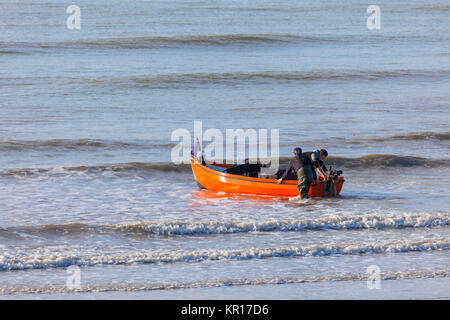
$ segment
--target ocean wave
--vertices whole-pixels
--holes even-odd
[[[127,77],[104,77],[80,79],[71,79],[69,83],[79,85],[87,84],[91,86],[110,86],[124,88],[155,88],[159,89],[172,88],[188,88],[209,85],[225,85],[230,86],[297,82],[341,81],[380,81],[406,79],[415,79],[432,81],[435,80],[448,80],[450,77],[450,70],[397,70],[385,71],[363,70],[313,70],[311,71],[281,71],[247,72],[211,73],[178,73],[155,75],[147,75]]]
[[[59,151],[77,151],[101,149],[107,150],[126,149],[130,148],[145,149],[167,148],[171,148],[176,145],[173,143],[154,143],[142,141],[119,141],[99,139],[51,139],[47,140],[0,140],[0,151]]]
[[[94,285],[74,287],[64,286],[24,287],[0,287],[0,295],[30,294],[80,293],[105,292],[133,292],[146,291],[171,290],[197,288],[241,286],[264,285],[277,285],[301,283],[331,282],[336,281],[368,281],[368,274],[344,274],[342,275],[323,276],[311,277],[277,277],[254,279],[229,279],[210,281],[179,283],[158,283],[136,284],[114,285]],[[450,277],[450,270],[441,270],[427,271],[384,273],[380,273],[380,280],[384,281],[410,279],[433,278]]]
[[[150,251],[132,254],[98,255],[83,256],[71,255],[61,255],[57,254],[44,256],[35,255],[25,256],[0,256],[0,271],[28,270],[33,269],[65,268],[71,266],[87,267],[103,265],[127,265],[173,263],[188,263],[208,261],[224,261],[275,258],[282,258],[310,256],[351,255],[370,254],[399,253],[442,250],[450,250],[450,240],[445,240],[427,241],[427,240],[412,242],[405,241],[389,242],[333,244],[325,244],[305,246],[296,246],[272,248],[249,248],[225,250],[216,249],[204,250],[160,252]]]
[[[321,140],[317,139],[317,143],[321,143],[320,144],[333,142],[339,144],[359,144],[375,142],[380,142],[387,143],[391,142],[398,143],[398,141],[404,140],[413,142],[414,141],[447,142],[450,138],[450,131],[442,132],[432,132],[428,131],[426,132],[411,132],[403,134],[398,134],[386,136],[382,136],[374,137],[373,136],[356,138],[332,137],[320,139]],[[272,109],[279,110],[283,110],[283,107],[276,108],[275,107]],[[269,110],[272,108],[261,108],[264,110]],[[241,111],[245,111],[245,108],[241,108],[240,112]],[[290,108],[284,107],[286,109],[292,109]]]
[[[89,138],[81,138],[77,139],[59,139],[37,140],[26,140],[0,139],[0,151],[5,152],[13,151],[16,152],[39,151],[90,151],[98,149],[103,150],[134,149],[169,149],[174,147],[177,143],[169,142],[165,143],[161,142],[156,142],[141,140],[135,140],[125,141],[101,139]],[[343,144],[353,144],[373,141],[380,142],[388,142],[394,140],[399,140],[420,141],[424,140],[431,141],[446,141],[450,140],[450,132],[409,132],[411,133],[377,137],[370,137],[353,140],[346,138],[340,138],[332,137],[328,138],[329,141],[336,141]],[[293,108],[287,107],[282,107],[270,106],[272,107],[250,108],[235,108],[231,111],[283,110],[290,110]],[[324,139],[320,141],[322,143],[328,140]]]
[[[441,12],[450,11],[450,5],[433,4],[433,5],[424,6],[422,7],[418,7],[414,8],[414,10],[427,11],[439,11]]]
[[[50,42],[19,42],[3,43],[2,46],[8,52],[24,53],[16,49],[33,49],[37,50],[60,49],[151,49],[187,47],[233,47],[271,45],[301,44],[316,43],[320,44],[327,43],[357,41],[367,41],[368,37],[348,36],[305,36],[290,34],[207,34],[200,35],[151,36],[104,38],[83,39],[72,41]],[[13,52],[11,48],[15,49]]]
[[[121,231],[152,234],[159,235],[194,235],[217,234],[239,233],[254,232],[285,232],[309,230],[330,230],[373,229],[400,228],[417,228],[450,225],[450,214],[439,214],[433,215],[427,214],[425,215],[393,215],[377,216],[373,215],[365,216],[339,216],[314,219],[284,220],[278,220],[262,222],[255,221],[229,222],[193,222],[189,223],[169,222],[139,222],[135,223],[119,224],[109,227],[110,229]]]
[[[327,160],[327,164],[334,166],[345,168],[381,168],[404,167],[425,167],[429,168],[444,167],[450,167],[450,159],[434,159],[409,156],[404,156],[385,154],[372,154],[356,158],[347,158],[330,156]]]
[[[435,132],[427,131],[425,132],[410,132],[406,133],[381,136],[371,136],[345,137],[333,136],[313,139],[303,142],[311,145],[334,146],[335,149],[351,146],[359,146],[360,149],[370,147],[385,147],[390,146],[398,148],[405,141],[410,142],[409,148],[422,148],[426,143],[428,147],[432,145],[447,146],[450,142],[450,131],[440,132]],[[258,111],[265,113],[272,112],[292,113],[295,108],[291,107],[280,107],[263,107]],[[231,111],[249,112],[259,110],[255,108],[239,108],[231,109]],[[280,147],[289,149],[294,148],[293,142],[285,141],[286,142],[281,142]],[[417,143],[412,147],[411,143]]]
[[[26,53],[22,51],[6,50],[0,50],[0,55],[21,55],[26,54]]]
[[[91,226],[86,224],[73,222],[74,223],[56,224],[51,224],[32,226],[0,227],[0,236],[8,236],[12,234],[16,235],[25,234],[30,234],[44,236],[50,234],[52,235],[74,233],[95,232],[96,228],[95,226]]]
[[[410,156],[405,156],[386,154],[371,154],[363,156],[351,158],[332,156],[327,157],[326,165],[341,168],[359,169],[379,168],[406,167],[404,168],[413,167],[425,167],[429,168],[444,167],[450,167],[450,159],[437,159],[425,158]],[[287,163],[292,158],[284,157],[280,157],[280,163]]]
[[[103,150],[134,149],[169,149],[174,147],[177,143],[169,142],[165,143],[161,142],[156,142],[141,140],[135,140],[125,141],[101,139],[89,138],[81,138],[77,139],[59,139],[37,140],[26,140],[0,139],[0,151],[5,152],[13,151],[16,152],[39,151],[90,151],[98,149]],[[382,142],[387,142],[395,140],[422,141],[422,140],[433,141],[446,141],[450,140],[450,132],[409,132],[411,133],[377,137],[370,137],[353,140],[346,138],[341,138],[331,137],[327,139],[330,141],[336,141],[337,143],[348,144],[362,143],[371,141]],[[270,106],[272,107],[250,108],[235,108],[231,111],[284,110],[290,110],[293,108],[287,107],[282,107]],[[324,139],[319,142],[328,141]]]
[[[300,219],[261,221],[197,222],[153,222],[143,221],[109,225],[90,225],[79,223],[53,224],[33,226],[24,226],[0,228],[0,236],[12,233],[17,234],[25,233],[39,236],[54,235],[65,235],[69,233],[104,233],[105,231],[146,234],[160,236],[178,236],[243,233],[256,232],[290,232],[312,230],[342,230],[387,229],[418,228],[446,226],[450,225],[450,214],[441,213],[437,214],[415,214],[393,215],[370,215],[348,216],[336,216],[313,219]]]
[[[76,46],[99,47],[130,48],[155,48],[181,46],[219,46],[242,45],[252,45],[303,41],[310,42],[316,41],[321,42],[329,40],[323,37],[306,37],[289,34],[218,34],[214,35],[184,35],[168,37],[160,36],[127,37],[117,38],[98,39],[88,40],[82,40],[69,43]]]
[[[190,164],[175,164],[171,162],[159,163],[130,162],[128,163],[106,164],[102,165],[42,168],[12,168],[0,170],[0,176],[7,177],[16,177],[20,178],[27,177],[32,177],[45,175],[50,176],[69,176],[74,173],[96,174],[106,172],[112,172],[124,174],[128,173],[132,175],[139,173],[153,172],[157,171],[162,172],[176,172],[190,174],[191,170]],[[419,157],[376,154],[372,154],[356,158],[349,158],[329,156],[326,162],[328,166],[332,166],[336,168],[351,169],[361,169],[363,170],[373,168],[399,168],[422,167],[429,168],[446,167],[450,167],[450,159],[428,159]],[[285,164],[289,162],[290,158],[284,157],[280,157],[280,163]]]
[[[436,42],[442,40],[442,35],[435,37],[415,35],[398,35],[394,36],[382,35],[368,37],[361,35],[302,35],[286,33],[237,34],[204,34],[161,36],[152,35],[146,36],[119,37],[82,39],[70,41],[28,42],[5,42],[0,45],[0,55],[3,49],[6,53],[23,54],[23,53],[44,52],[48,50],[63,49],[77,50],[104,49],[108,50],[113,49],[160,49],[169,48],[173,49],[191,47],[195,48],[212,47],[229,47],[233,48],[250,47],[256,48],[262,46],[275,45],[279,46],[294,45],[316,45],[356,43],[360,44],[364,43],[368,44],[373,43],[407,41],[431,41]]]
[[[297,43],[321,43],[343,41],[348,41],[347,36],[342,39],[322,36],[302,36],[290,34],[207,34],[200,35],[151,36],[143,36],[83,39],[72,41],[48,42],[17,42],[3,43],[2,48],[7,51],[21,53],[25,52],[20,50],[36,50],[39,52],[43,50],[60,49],[151,49],[197,47],[208,47],[259,46],[263,45]]]
[[[66,78],[36,77],[16,78],[4,77],[0,78],[0,85],[11,86],[17,86],[32,85],[42,83],[47,85],[56,81],[61,85],[72,86],[79,89],[85,86],[124,89],[180,89],[195,88],[207,86],[230,86],[269,85],[278,85],[294,83],[307,83],[333,81],[338,82],[373,81],[386,81],[390,80],[407,81],[411,80],[426,81],[448,81],[450,77],[450,70],[414,70],[410,69],[382,71],[372,70],[339,70],[331,69],[329,70],[288,71],[241,72],[211,73],[172,73],[162,74],[123,76],[74,77]]]
[[[130,173],[132,175],[139,173],[144,173],[157,171],[162,172],[183,172],[187,173],[191,171],[190,165],[184,164],[178,165],[171,163],[152,163],[131,162],[127,163],[123,163],[88,166],[59,167],[49,168],[17,168],[5,169],[0,171],[0,176],[7,177],[34,177],[43,175],[56,177],[65,176],[69,176],[75,173],[96,174],[107,172],[112,172],[124,174]]]
[[[393,140],[436,140],[443,141],[450,140],[450,132],[446,131],[448,132],[410,132],[412,133],[394,135],[387,137],[383,137],[371,138],[370,140],[383,142]]]

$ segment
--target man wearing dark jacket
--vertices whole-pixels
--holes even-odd
[[[288,166],[283,175],[277,182],[281,184],[292,168],[296,173],[298,178],[298,182],[297,186],[301,199],[306,199],[310,197],[308,195],[311,182],[317,179],[314,168],[313,169],[313,164],[309,158],[303,156],[301,148],[298,147],[294,149],[294,158],[290,161]]]
[[[319,150],[315,150],[312,152],[306,152],[302,155],[310,159],[313,164],[314,168],[313,169],[318,171],[319,174],[323,176],[325,180],[328,178],[328,171],[324,164],[324,160],[327,158],[328,154],[327,150],[323,149]]]

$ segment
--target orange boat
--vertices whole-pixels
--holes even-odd
[[[228,193],[250,194],[276,196],[283,197],[291,197],[298,196],[299,192],[297,188],[297,180],[286,180],[279,184],[274,176],[270,178],[260,178],[258,172],[244,172],[247,170],[242,170],[241,174],[232,174],[231,172],[239,172],[239,166],[233,166],[225,164],[207,163],[203,163],[193,156],[191,158],[191,165],[193,172],[195,178],[200,187],[214,191],[222,191]],[[338,176],[336,183],[329,183],[330,187],[326,191],[326,182],[321,180],[319,184],[313,183],[310,188],[309,197],[323,197],[338,196],[342,188],[344,181],[344,177]]]

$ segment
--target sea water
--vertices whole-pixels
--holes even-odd
[[[0,298],[48,298],[199,299],[210,298],[307,299],[450,298],[450,195],[450,106],[450,7],[447,1],[378,1],[381,20],[380,29],[368,29],[367,3],[359,1],[329,2],[291,1],[73,1],[81,10],[80,30],[67,28],[67,3],[55,0],[21,1],[3,0],[0,7]],[[339,198],[314,199],[305,205],[285,198],[251,197],[199,190],[189,166],[171,163],[172,132],[180,127],[192,131],[195,121],[202,121],[203,129],[279,129],[281,163],[286,163],[294,147],[301,146],[305,152],[326,147],[330,155],[325,164],[344,171],[345,183]]]

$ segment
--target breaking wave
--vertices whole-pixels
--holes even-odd
[[[120,292],[118,291],[128,292],[186,289],[191,288],[201,288],[231,286],[271,285],[276,285],[300,283],[330,282],[333,281],[368,281],[368,274],[343,274],[345,275],[310,277],[279,277],[256,279],[231,279],[211,281],[184,283],[159,283],[137,284],[115,285],[96,285],[75,287],[61,286],[31,287],[0,287],[0,295],[28,294],[39,294],[70,293],[74,292],[81,293],[104,292]],[[410,279],[450,277],[450,270],[437,270],[435,271],[424,271],[406,272],[386,273],[380,274],[380,280],[395,280]]]
[[[161,223],[149,222],[143,222],[123,224],[118,224],[110,227],[111,229],[122,231],[153,234],[158,235],[193,235],[216,234],[238,233],[253,232],[269,232],[315,230],[329,230],[372,229],[401,228],[416,228],[450,225],[450,214],[444,214],[430,215],[426,215],[410,215],[396,216],[392,215],[382,216],[377,216],[373,215],[369,216],[337,217],[331,217],[314,219],[292,220],[279,220],[263,222],[196,222],[188,223],[166,222]]]
[[[55,224],[33,226],[0,228],[0,236],[12,233],[18,234],[23,233],[44,236],[48,234],[55,235],[65,235],[69,233],[102,233],[106,231],[147,234],[151,235],[164,236],[226,234],[257,232],[290,232],[310,230],[347,230],[370,229],[393,229],[434,227],[450,225],[450,214],[444,213],[437,214],[384,215],[337,216],[312,219],[257,221],[202,222],[137,222],[109,225],[90,225],[79,223]]]
[[[450,250],[450,240],[443,240],[429,241],[425,240],[413,242],[403,241],[382,243],[382,242],[371,243],[325,244],[308,246],[268,248],[249,248],[229,250],[212,249],[208,250],[159,252],[152,251],[130,254],[100,255],[83,256],[71,255],[56,255],[40,256],[36,255],[11,257],[7,256],[0,256],[0,271],[26,270],[35,269],[64,268],[74,265],[81,267],[86,267],[102,265],[127,265],[173,263],[188,263],[208,261],[223,261],[256,259],[313,256],[348,255],[395,253],[418,252],[423,251]]]

